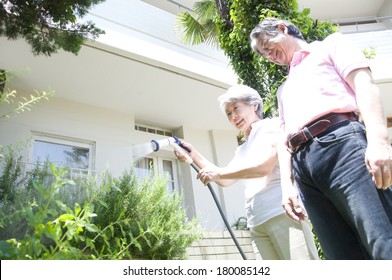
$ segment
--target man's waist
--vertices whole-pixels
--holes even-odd
[[[353,121],[358,120],[357,114],[353,112],[347,112],[345,113],[331,113],[323,116],[311,122],[306,125],[298,132],[294,134],[288,139],[287,144],[288,148],[291,153],[295,153],[304,145],[314,138],[327,130],[331,127],[337,124],[341,123],[345,121]]]

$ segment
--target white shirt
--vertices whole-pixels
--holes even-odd
[[[244,184],[245,202],[245,206],[249,227],[253,227],[261,224],[274,217],[283,213],[280,182],[280,175],[278,163],[272,173],[266,176],[252,179],[244,179],[240,181]],[[250,164],[261,164],[260,160],[262,153],[270,153],[271,145],[271,140],[276,143],[279,131],[279,118],[267,119],[258,121],[252,124],[252,129],[245,143],[238,147],[234,157],[228,166],[242,166]]]

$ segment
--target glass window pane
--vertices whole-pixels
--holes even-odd
[[[72,168],[84,169],[88,169],[89,165],[90,149],[68,145],[61,144],[48,142],[39,140],[34,141],[32,161],[37,163],[37,161],[42,162],[48,160],[52,163],[58,166],[66,166]]]
[[[176,174],[174,169],[174,165],[172,160],[166,160],[158,158],[152,157],[154,158],[145,157],[139,159],[134,162],[134,170],[135,174],[138,178],[142,178],[148,176],[150,177],[154,175],[154,172],[158,172],[163,176],[167,178],[167,189],[169,193],[175,192],[175,183],[176,177],[175,179]]]
[[[172,161],[166,160],[164,160],[162,161],[163,167],[164,176],[167,176],[168,180],[167,184],[167,188],[169,192],[173,192],[174,190],[174,185],[173,170],[173,166]]]
[[[153,175],[154,165],[153,160],[152,158],[148,158],[144,157],[146,158],[141,158],[136,161],[135,166],[135,173],[137,177],[142,178],[147,176],[151,176]]]

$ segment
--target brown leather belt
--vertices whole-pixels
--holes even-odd
[[[353,121],[358,120],[357,114],[353,112],[347,113],[333,113],[323,116],[307,125],[303,128],[297,133],[293,134],[288,140],[288,148],[291,153],[296,153],[302,146],[315,137],[319,135],[330,127],[339,123],[349,120]]]

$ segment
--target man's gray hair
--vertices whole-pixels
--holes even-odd
[[[265,37],[273,38],[277,36],[280,32],[278,27],[281,23],[286,26],[288,31],[288,34],[299,39],[304,40],[304,38],[299,28],[291,22],[283,20],[276,18],[266,18],[256,25],[256,27],[250,32],[251,47],[256,53],[261,54],[257,47],[257,42],[260,38],[262,45],[266,43]]]
[[[218,102],[219,100],[221,110],[226,114],[226,105],[236,102],[242,102],[245,104],[250,105],[257,104],[256,114],[263,120],[263,102],[258,92],[250,87],[245,85],[236,85],[231,87],[223,94],[218,97]]]

